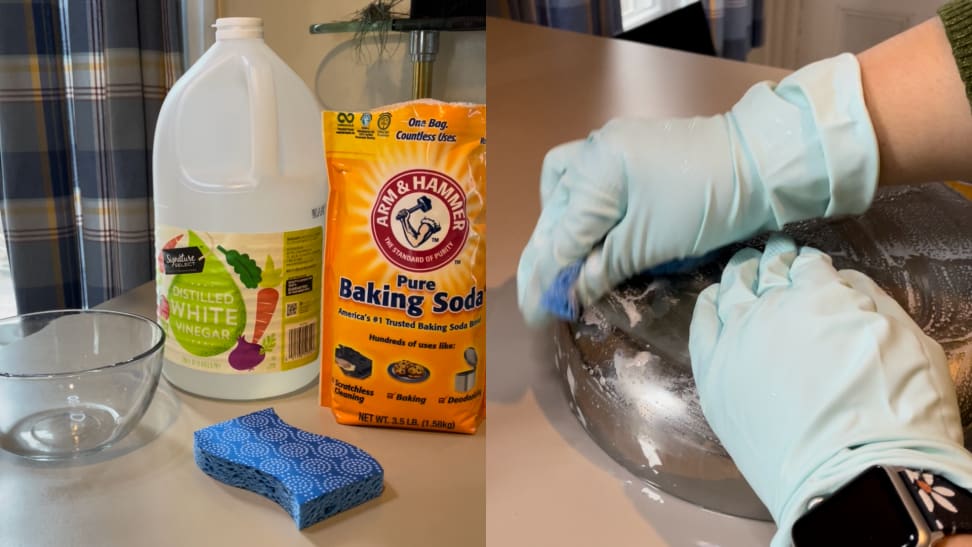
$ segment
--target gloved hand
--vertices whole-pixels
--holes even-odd
[[[727,114],[706,118],[666,120],[616,119],[584,139],[552,149],[545,158],[541,179],[542,212],[534,232],[522,254],[518,270],[519,305],[528,324],[538,325],[548,317],[539,300],[562,268],[587,257],[575,289],[580,306],[588,306],[619,283],[657,264],[701,254],[795,220],[862,212],[869,206],[877,183],[878,165],[877,144],[862,93],[859,64],[854,56],[847,54],[807,66],[774,85],[767,83],[756,84]]]
[[[720,283],[709,287],[699,295],[691,325],[689,351],[704,415],[747,481],[768,508],[779,527],[773,546],[790,545],[790,529],[813,497],[829,494],[872,465],[883,464],[933,470],[965,488],[972,487],[972,457],[964,448],[959,408],[942,347],[924,334],[900,306],[865,275],[851,270],[835,271],[828,256],[812,248],[797,248],[788,237],[773,235],[762,253],[750,248],[737,253],[725,269]]]

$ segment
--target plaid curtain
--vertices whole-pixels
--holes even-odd
[[[181,72],[179,0],[0,0],[0,208],[19,312],[92,306],[153,279],[151,175],[151,152],[155,123],[163,98]]]
[[[702,3],[708,18],[714,45],[718,55],[722,57],[739,60],[745,60],[750,50],[763,44],[763,0],[704,0]]]
[[[550,27],[603,36],[614,36],[622,31],[619,0],[507,0],[500,3],[499,12],[502,16],[516,20]]]
[[[622,31],[620,0],[490,0],[493,14],[521,21],[552,27],[605,36],[614,36]],[[763,45],[763,0],[701,0],[709,22],[710,30],[717,54],[723,57],[744,60],[751,49]],[[676,8],[685,2],[667,2]]]

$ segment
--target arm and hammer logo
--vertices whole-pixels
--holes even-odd
[[[372,114],[367,112],[362,114],[360,119],[362,128],[367,129],[372,119]]]

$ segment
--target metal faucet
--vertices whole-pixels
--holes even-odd
[[[439,50],[439,35],[441,31],[460,31],[485,30],[485,17],[474,16],[391,19],[385,21],[365,23],[351,22],[338,22],[314,24],[310,26],[310,34],[338,33],[343,32],[396,31],[409,33],[409,51],[412,64],[412,99],[430,98],[434,64]]]

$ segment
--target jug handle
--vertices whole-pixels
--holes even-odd
[[[276,98],[271,66],[264,59],[245,56],[243,60],[248,90],[250,110],[252,114],[251,123],[251,160],[250,171],[243,183],[232,186],[237,191],[245,191],[247,186],[256,187],[262,178],[277,175],[279,171],[278,157],[279,148]],[[218,188],[222,191],[231,190],[224,185],[211,183],[198,179],[186,170],[184,162],[180,161],[180,169],[184,181],[204,191]],[[179,114],[175,121],[177,134],[181,133],[182,107],[182,99],[197,82],[192,82],[177,104],[176,109]],[[223,59],[220,64],[230,62],[230,59]],[[180,154],[180,150],[177,146],[176,155]]]
[[[263,179],[279,175],[279,162],[278,116],[272,67],[265,59],[259,57],[243,56],[249,95],[249,101],[251,116],[251,176],[255,185]]]

